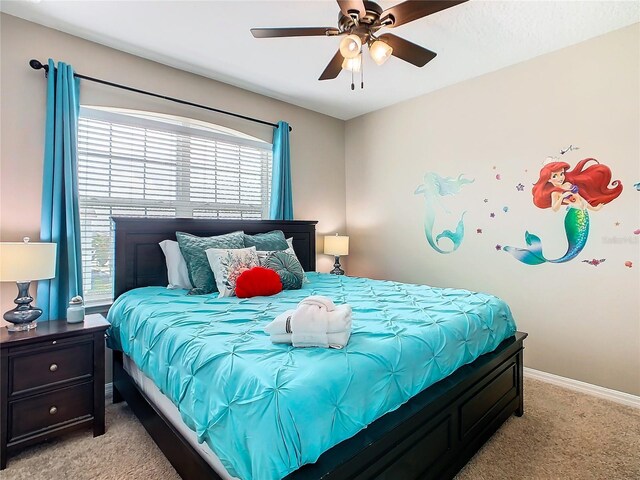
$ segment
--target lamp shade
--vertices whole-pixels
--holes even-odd
[[[0,281],[4,282],[11,281],[30,281],[35,280],[50,279],[55,277],[57,244],[53,243],[41,243],[37,242],[31,243],[26,238],[24,242],[6,242],[0,243]]]
[[[324,236],[324,254],[336,256],[341,256],[348,255],[349,251],[349,236],[341,236],[335,235],[333,236]]]
[[[369,49],[370,55],[377,65],[381,65],[392,55],[393,49],[391,46],[379,40],[375,40],[371,45]]]
[[[362,64],[362,59],[361,55],[356,56],[358,57],[352,58],[348,58],[350,59],[345,58],[342,63],[342,69],[355,72],[360,72]]]
[[[340,44],[340,52],[342,56],[346,59],[354,58],[359,55],[362,47],[362,42],[359,36],[354,34],[350,34],[343,38]]]

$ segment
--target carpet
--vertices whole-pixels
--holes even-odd
[[[455,480],[546,479],[640,479],[640,410],[624,406],[534,380],[525,378],[525,415],[520,418],[512,416],[472,459],[457,476]],[[90,431],[80,432],[26,449],[8,459],[7,469],[0,473],[1,480],[20,480],[157,479],[178,480],[179,477],[131,412],[125,403],[107,405],[106,411],[107,433],[94,439]]]

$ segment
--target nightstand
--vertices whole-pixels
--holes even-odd
[[[70,324],[63,320],[40,322],[35,330],[20,332],[10,332],[4,327],[0,328],[0,470],[6,467],[7,455],[23,447],[92,425],[94,437],[105,433],[104,413],[105,409],[105,331],[109,325],[102,315],[87,315],[83,323]]]

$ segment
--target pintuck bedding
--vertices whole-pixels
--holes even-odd
[[[109,310],[109,347],[125,352],[178,408],[185,423],[216,453],[229,473],[244,479],[280,479],[304,464],[314,462],[325,450],[350,437],[387,412],[394,410],[413,396],[479,356],[495,349],[502,341],[515,333],[516,327],[508,306],[496,297],[481,293],[307,272],[308,282],[299,290],[286,290],[274,296],[243,299],[213,295],[187,296],[185,290],[171,290],[160,287],[137,288],[120,296]],[[326,295],[337,304],[349,303],[353,310],[353,331],[348,345],[342,350],[315,348],[300,350],[284,344],[273,345],[263,329],[271,320],[309,295]]]

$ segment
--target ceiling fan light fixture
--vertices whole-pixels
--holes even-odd
[[[342,69],[355,72],[360,72],[362,63],[362,58],[359,54],[356,58],[345,58],[342,63]]]
[[[340,43],[340,52],[342,56],[346,59],[351,59],[355,58],[359,55],[361,50],[362,44],[361,40],[359,36],[354,34],[351,34],[344,37]]]
[[[369,47],[369,52],[371,57],[377,65],[381,65],[385,63],[392,54],[393,48],[389,45],[379,40],[375,40]]]
[[[337,27],[291,27],[251,28],[252,35],[256,38],[263,38],[341,36],[340,46],[317,79],[321,81],[337,78],[343,68],[352,72],[351,88],[354,90],[353,72],[357,71],[362,72],[364,68],[362,52],[365,43],[369,51],[370,55],[377,65],[382,65],[392,56],[417,67],[422,67],[435,58],[437,53],[390,33],[383,33],[378,36],[378,30],[387,27],[394,28],[417,20],[468,1],[469,0],[402,0],[397,4],[385,9],[378,4],[379,0],[336,0],[341,11],[338,15]],[[359,81],[363,89],[363,78]]]

